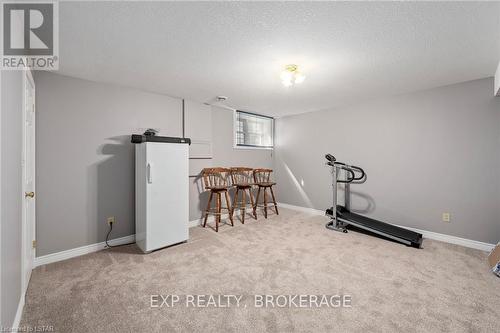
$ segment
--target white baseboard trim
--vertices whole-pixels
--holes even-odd
[[[434,232],[420,229],[397,225],[397,226],[405,228],[422,234],[424,238],[435,240],[457,245],[489,252],[495,247],[495,244],[491,244],[473,240],[458,237]],[[314,215],[325,215],[324,211],[318,210],[311,208],[304,207],[281,203],[278,203],[278,206],[289,209],[302,212],[307,213]]]
[[[189,228],[196,227],[201,225],[203,220],[201,217],[200,219],[196,219],[196,220],[189,221],[188,226]]]
[[[307,213],[314,215],[325,215],[325,211],[319,210],[312,208],[298,206],[282,203],[278,203],[278,207],[283,207],[281,208],[289,209],[302,212]]]
[[[457,245],[489,252],[495,247],[495,245],[483,242],[458,237],[434,232],[405,226],[399,226],[422,234],[424,238],[426,238],[439,241]]]
[[[72,258],[91,253],[99,251],[105,249],[106,245],[105,242],[101,242],[67,250],[38,257],[34,258],[33,268],[43,265],[52,263]],[[120,245],[135,242],[135,235],[130,235],[124,237],[113,239],[107,242],[111,245]],[[189,228],[198,226],[202,224],[203,219],[202,218],[194,220],[188,222],[188,226]],[[228,218],[228,213],[220,215],[222,219]],[[235,212],[235,216],[237,216],[239,212]]]
[[[12,330],[14,332],[18,332],[15,330],[19,328],[25,303],[25,299],[26,291],[24,291],[21,296],[19,301],[18,306],[16,313],[16,315],[12,324]]]
[[[60,261],[91,253],[99,251],[105,249],[106,243],[104,242],[88,245],[72,249],[50,254],[44,256],[36,257],[34,261],[34,267],[35,267]],[[122,245],[128,243],[135,242],[135,235],[131,235],[123,237],[114,239],[107,242],[111,245]]]

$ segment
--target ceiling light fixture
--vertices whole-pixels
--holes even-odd
[[[295,64],[288,64],[290,65],[286,65],[284,70],[281,74],[281,79],[282,83],[285,87],[289,87],[298,84],[302,83],[305,79],[305,75],[300,72],[299,73],[298,66]]]

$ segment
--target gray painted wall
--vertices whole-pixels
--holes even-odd
[[[111,239],[135,234],[134,147],[130,142],[130,133],[141,133],[148,127],[159,128],[162,135],[181,136],[182,128],[181,101],[170,97],[126,88],[76,79],[44,72],[37,72],[35,76],[37,91],[36,140],[37,186],[37,256],[44,255],[104,241],[107,230],[106,217],[116,216],[116,222]]]
[[[35,74],[37,89],[37,229],[37,257],[103,241],[107,231],[106,217],[115,216],[117,221],[111,239],[135,234],[134,207],[134,149],[129,139],[131,133],[142,133],[146,127],[161,128],[161,135],[182,136],[181,100],[169,97],[111,85],[97,83],[43,72]],[[272,165],[271,151],[237,150],[232,149],[233,116],[231,111],[213,107],[212,113],[213,139],[213,158],[210,164],[223,166],[244,165],[268,167]],[[200,179],[190,178],[190,219],[195,220],[201,217],[201,207],[205,207],[207,194],[202,191]]]
[[[22,145],[22,110],[23,90],[22,71],[2,71],[1,78],[1,177],[2,184],[1,189],[1,225],[1,242],[0,257],[1,263],[1,287],[0,291],[1,301],[0,327],[12,327],[21,295],[21,264],[22,242],[21,238],[22,216],[22,180],[21,167]]]
[[[331,206],[331,179],[328,167],[324,166],[324,153],[331,152],[338,160],[363,167],[369,176],[365,184],[351,186],[353,210],[393,223],[490,243],[497,243],[500,239],[500,183],[498,175],[500,168],[500,99],[492,96],[493,78],[488,78],[371,102],[362,105],[280,118],[277,122],[277,146],[275,160],[278,184],[277,188],[279,201],[290,204],[321,209]],[[451,223],[441,222],[442,212],[451,212]]]

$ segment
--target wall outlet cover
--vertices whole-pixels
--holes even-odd
[[[445,222],[449,222],[451,221],[451,217],[450,213],[443,213],[442,216],[442,221]]]

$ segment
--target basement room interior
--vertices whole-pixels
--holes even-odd
[[[14,1],[1,1],[0,107],[0,332],[500,332],[500,18],[500,1],[398,1]]]

